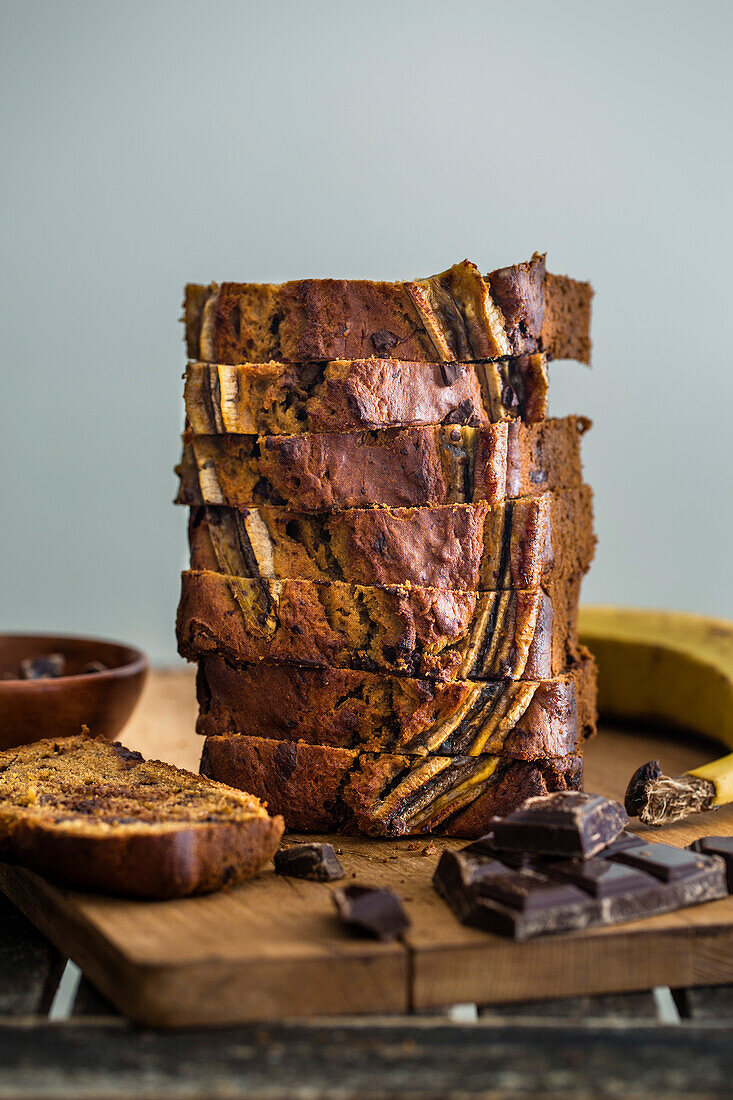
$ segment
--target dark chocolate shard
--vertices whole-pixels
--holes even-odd
[[[604,859],[633,847],[642,846],[648,842],[638,835],[625,830],[610,844],[605,847],[601,853]]]
[[[341,921],[346,924],[384,941],[393,940],[407,930],[411,923],[397,895],[388,889],[365,886],[354,883],[339,889],[335,890],[333,896]]]
[[[441,856],[433,876],[439,876],[443,882],[450,886],[479,889],[482,882],[493,874],[506,874],[506,867],[505,863],[495,858],[477,858],[471,855],[469,851],[470,846],[460,850],[446,849]]]
[[[649,843],[637,837],[631,844],[627,840],[609,857],[607,849],[602,856],[588,859],[562,860],[527,853],[476,851],[476,844],[457,852],[444,852],[433,877],[433,885],[461,922],[483,930],[505,934],[520,942],[539,935],[580,930],[639,919],[726,896],[727,892],[725,862],[717,855],[706,855]]]
[[[627,814],[631,817],[639,817],[647,804],[649,784],[660,777],[662,773],[661,767],[658,761],[653,760],[646,763],[636,770],[630,780],[626,791],[624,804]]]
[[[388,330],[381,330],[374,332],[371,336],[371,344],[378,355],[386,355],[401,343],[400,336]]]
[[[661,843],[655,843],[642,846],[637,846],[618,853],[614,858],[619,862],[647,872],[666,883],[673,882],[685,877],[698,867],[702,866],[704,858],[688,850]]]
[[[451,386],[460,378],[464,375],[466,368],[463,364],[450,361],[440,362],[439,367],[443,383],[446,387]]]
[[[598,853],[615,839],[628,823],[628,817],[620,804],[600,796],[577,791],[568,791],[530,799],[518,809],[495,823],[493,831],[493,846],[498,850],[530,852],[540,854],[588,858]]]
[[[524,913],[548,911],[552,909],[584,904],[584,897],[581,891],[571,883],[554,881],[546,875],[535,870],[522,868],[505,868],[503,874],[495,873],[481,880],[476,890],[480,897],[497,901],[510,908]]]
[[[711,836],[697,839],[688,846],[689,850],[702,854],[719,856],[725,861],[727,874],[727,887],[729,893],[733,893],[733,836]]]
[[[474,406],[472,402],[468,400],[464,400],[445,416],[442,422],[447,425],[452,424],[463,424],[471,421],[474,414]]]
[[[553,866],[552,873],[574,884],[596,898],[615,897],[648,884],[648,876],[635,868],[618,863],[596,855],[587,860],[575,860],[558,862]]]
[[[25,659],[20,663],[20,678],[26,680],[52,679],[65,675],[66,665],[65,657],[59,653],[52,653]]]
[[[536,864],[541,870],[548,860],[552,861],[562,859],[563,857],[543,855],[528,851],[499,851],[494,842],[493,832],[492,831],[460,850],[462,854],[472,859],[478,863],[481,859],[501,860],[504,865],[519,869],[535,869]],[[495,818],[496,822],[501,818]]]
[[[320,882],[334,881],[345,877],[345,872],[331,843],[304,843],[282,848],[275,853],[274,863],[277,874]]]

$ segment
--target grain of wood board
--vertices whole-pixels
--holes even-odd
[[[360,838],[336,838],[346,870],[359,881],[390,886],[403,897],[413,923],[403,942],[384,944],[358,938],[338,924],[330,896],[331,886],[283,878],[270,871],[237,889],[207,897],[155,903],[133,902],[63,891],[20,869],[0,866],[0,885],[62,951],[75,959],[104,996],[133,1019],[155,1026],[238,1023],[258,1019],[424,1009],[467,1000],[483,1004],[650,988],[657,985],[689,986],[733,981],[733,898],[645,921],[577,934],[545,938],[522,944],[462,927],[431,888],[431,877],[442,847],[460,842],[441,840],[372,841]],[[201,740],[195,735],[194,673],[186,668],[154,674],[123,740],[131,747],[187,767],[197,767]],[[700,761],[701,745],[695,736],[606,727],[587,749],[586,788],[621,798],[629,775],[640,762],[655,756],[672,775]],[[681,845],[708,833],[733,833],[733,806],[653,833],[653,838]]]

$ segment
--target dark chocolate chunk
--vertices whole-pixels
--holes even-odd
[[[613,841],[629,822],[622,805],[601,796],[577,791],[568,791],[530,799],[517,810],[496,822],[493,829],[493,844],[497,850],[517,850],[540,854],[573,856],[587,858],[594,855]]]
[[[391,890],[360,885],[355,883],[336,890],[333,895],[340,919],[346,924],[357,928],[381,940],[393,940],[405,931],[411,923],[402,906],[400,899]]]
[[[617,896],[640,887],[649,886],[649,876],[643,871],[606,859],[604,851],[603,857],[598,856],[585,860],[562,861],[553,865],[552,873],[571,882],[594,897],[601,898]]]
[[[660,843],[634,847],[618,853],[613,857],[617,861],[648,872],[664,882],[673,882],[688,875],[692,870],[701,865],[701,857],[687,850]]]
[[[727,892],[725,865],[720,856],[694,853],[664,845],[650,844],[638,837],[629,843],[627,833],[613,855],[566,861],[532,854],[527,865],[518,865],[518,857],[526,857],[528,853],[497,852],[478,842],[458,852],[444,852],[433,876],[433,885],[461,922],[484,930],[504,933],[519,941],[546,934],[578,930],[639,919],[725,896]]]
[[[520,868],[505,868],[503,874],[494,873],[478,881],[475,888],[479,896],[495,900],[524,913],[547,910],[554,907],[583,904],[584,900],[582,893],[571,883],[557,882],[533,870]]]
[[[273,766],[277,776],[280,780],[285,781],[290,779],[297,765],[297,757],[298,753],[296,744],[283,741],[278,744],[273,757]]]
[[[506,874],[506,866],[504,862],[494,858],[477,858],[470,855],[469,847],[459,850],[446,849],[441,856],[435,873],[439,874],[444,882],[464,887],[479,887],[483,880],[494,874]]]
[[[388,330],[379,330],[371,335],[371,343],[377,355],[384,355],[396,347],[401,341],[398,335]]]
[[[440,363],[440,370],[443,383],[447,387],[451,386],[460,378],[465,374],[465,368],[462,364],[455,362],[449,361]]]
[[[446,415],[443,421],[444,424],[461,424],[465,423],[473,416],[474,410],[474,406],[472,401],[466,399],[458,405]]]
[[[624,804],[626,811],[630,817],[638,817],[645,808],[647,803],[647,794],[649,784],[660,777],[662,773],[659,761],[654,760],[646,763],[636,770],[630,780],[626,791]]]
[[[336,855],[333,846],[329,843],[302,843],[279,849],[275,854],[274,860],[275,870],[278,874],[321,882],[334,881],[345,877],[345,872]]]
[[[733,893],[733,836],[711,836],[697,839],[688,846],[689,850],[699,853],[719,856],[725,861],[727,873],[727,884],[729,893]]]
[[[605,847],[601,853],[604,859],[633,847],[642,846],[647,843],[644,839],[636,834],[624,830],[613,842]]]
[[[548,860],[565,858],[561,856],[550,856],[528,851],[515,851],[499,850],[494,841],[494,832],[490,832],[461,849],[462,853],[472,857],[483,857],[491,859],[500,859],[506,865],[516,868],[533,869],[536,863],[542,869]],[[493,820],[499,822],[500,818],[496,816]]]
[[[496,847],[493,842],[493,833],[489,832],[466,846],[460,851],[475,856],[484,856],[488,858],[495,858],[497,853]],[[491,820],[494,822],[501,820],[498,816]]]
[[[65,657],[58,652],[25,659],[20,664],[21,679],[30,680],[57,678],[65,675],[66,663]]]

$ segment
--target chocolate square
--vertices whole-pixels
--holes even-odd
[[[700,857],[686,849],[681,849],[661,843],[655,843],[640,847],[636,847],[617,853],[613,858],[617,861],[647,872],[663,882],[668,883],[685,878],[699,870],[704,862]]]
[[[540,854],[589,858],[614,841],[628,823],[628,818],[622,806],[601,796],[577,791],[568,791],[530,799],[517,810],[495,823],[492,831],[494,847],[499,851],[520,850]]]
[[[586,860],[565,861],[554,865],[552,871],[553,875],[568,880],[592,896],[599,899],[617,896],[637,890],[648,888],[654,881],[649,874],[632,867],[608,860],[600,855]]]

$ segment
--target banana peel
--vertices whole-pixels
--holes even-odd
[[[607,607],[582,608],[580,618],[581,641],[595,654],[599,667],[599,711],[604,718],[678,726],[714,739],[733,749],[733,622],[678,612],[652,611]],[[677,777],[664,776],[655,760],[642,765],[630,780],[626,800],[626,811],[650,825],[662,825],[733,801],[733,752]]]

